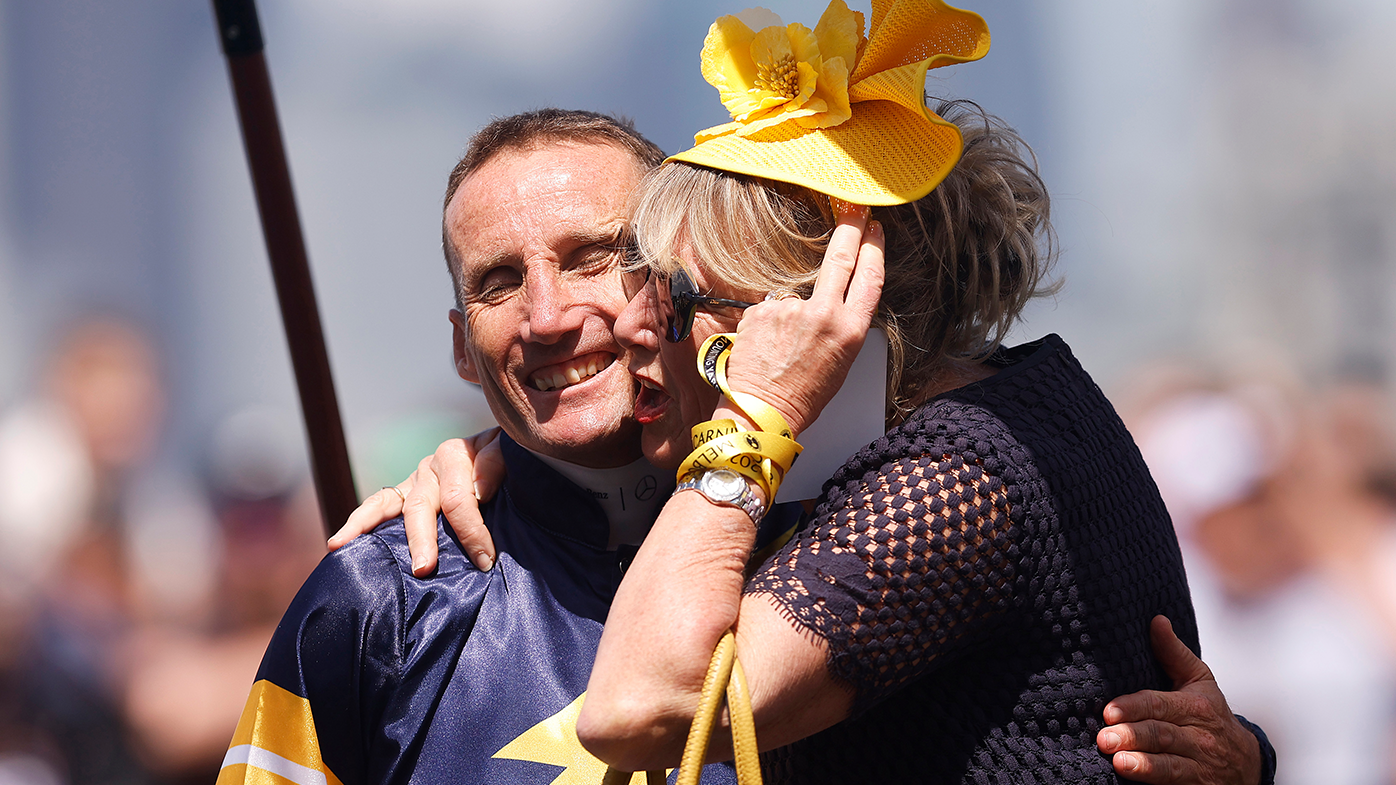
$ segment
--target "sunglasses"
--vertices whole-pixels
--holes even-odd
[[[698,307],[709,308],[724,307],[742,309],[752,306],[754,303],[707,296],[699,293],[691,277],[682,268],[667,277],[667,286],[663,286],[664,279],[655,280],[660,309],[665,321],[665,339],[672,343],[679,343],[688,338],[691,333]],[[626,291],[627,295],[632,298],[652,277],[652,268],[645,268],[643,280],[636,287],[634,292]]]

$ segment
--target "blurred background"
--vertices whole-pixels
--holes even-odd
[[[978,0],[995,38],[985,61],[932,73],[930,95],[970,98],[1012,123],[1034,147],[1054,198],[1064,289],[1032,307],[1016,338],[1060,332],[1120,408],[1151,464],[1183,540],[1207,657],[1234,708],[1266,727],[1280,752],[1280,783],[1396,782],[1396,396],[1396,6],[1387,0],[1176,0],[1170,3],[1069,0]],[[323,550],[294,388],[210,5],[186,0],[0,0],[0,784],[212,782],[271,628]],[[262,26],[360,492],[401,480],[438,441],[492,424],[480,395],[453,375],[446,313],[452,300],[439,245],[440,200],[447,174],[473,131],[492,117],[548,105],[622,113],[669,152],[687,147],[694,131],[728,119],[696,63],[709,22],[742,3],[524,0],[261,0]],[[822,2],[772,2],[786,21],[816,22]]]

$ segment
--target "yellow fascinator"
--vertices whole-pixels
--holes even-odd
[[[928,69],[982,58],[991,43],[986,23],[979,15],[949,6],[939,0],[872,0],[871,27],[864,37],[864,14],[849,9],[843,0],[833,0],[813,30],[797,23],[765,26],[757,32],[736,16],[723,16],[711,26],[702,50],[702,74],[719,92],[734,121],[698,132],[694,147],[668,159],[801,185],[854,203],[873,205],[901,204],[924,197],[950,172],[961,154],[962,142],[958,128],[925,107],[925,77]]]

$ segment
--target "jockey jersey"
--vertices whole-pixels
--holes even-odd
[[[606,550],[610,523],[594,498],[506,436],[500,436],[508,473],[502,491],[481,509],[499,555],[488,573],[475,569],[443,519],[438,519],[439,568],[427,578],[414,578],[401,517],[326,556],[291,603],[266,652],[219,776],[218,784],[283,782],[358,785],[369,783],[599,783],[606,768],[577,742],[575,725],[609,605],[635,547]],[[778,505],[762,523],[757,541],[764,545],[792,530],[800,515],[799,505]],[[736,782],[730,763],[705,766],[703,782]]]

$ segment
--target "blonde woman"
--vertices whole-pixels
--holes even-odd
[[[795,25],[752,30],[734,18],[718,20],[705,48],[705,73],[722,91],[735,122],[700,134],[698,144],[649,176],[632,219],[641,254],[629,305],[615,326],[626,364],[641,386],[635,405],[647,457],[661,467],[684,467],[684,480],[645,539],[612,605],[578,725],[580,740],[600,758],[629,771],[675,764],[710,653],[721,634],[732,628],[749,677],[768,774],[778,782],[845,782],[891,777],[921,781],[1115,781],[1115,770],[1096,745],[1109,699],[1122,693],[1171,687],[1150,653],[1150,618],[1165,614],[1191,649],[1198,642],[1172,525],[1134,444],[1110,405],[1057,336],[1006,349],[999,341],[1040,284],[1050,256],[1046,193],[1017,137],[990,118],[959,106],[925,109],[920,88],[927,68],[982,57],[988,36],[979,17],[936,3],[875,3],[871,29],[837,0],[813,31]],[[769,431],[768,417],[709,387],[696,365],[704,338],[734,331],[727,388],[775,411],[796,441],[836,390],[871,322],[886,326],[890,339],[888,432],[837,472],[802,532],[747,578],[756,528],[774,492],[770,482],[748,476],[735,496],[715,496],[691,454],[690,428],[707,421]],[[1253,738],[1206,775],[1253,783],[1265,776]],[[857,209],[836,219],[829,197],[873,206],[866,236]],[[713,756],[731,754],[719,738]]]

